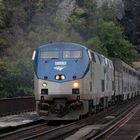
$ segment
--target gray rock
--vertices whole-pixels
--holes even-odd
[[[116,10],[117,14],[117,18],[120,20],[122,19],[125,13],[124,10],[124,4],[123,0],[96,0],[97,2],[97,4],[99,7],[103,5],[103,4],[107,4],[109,6],[113,6]]]
[[[56,17],[63,21],[68,20],[66,19],[70,17],[69,16],[73,13],[73,11],[75,8],[76,4],[76,0],[63,0],[58,6],[58,8],[56,13]]]

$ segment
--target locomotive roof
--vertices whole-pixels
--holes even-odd
[[[65,48],[70,50],[73,49],[81,49],[81,48],[85,50],[89,49],[88,48],[82,45],[74,43],[60,42],[57,42],[53,43],[48,43],[39,47],[38,49],[41,50],[52,49],[50,50],[55,49],[53,50],[58,49],[64,49]]]

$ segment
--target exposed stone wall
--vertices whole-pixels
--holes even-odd
[[[97,2],[97,4],[100,8],[101,5],[106,4],[109,6],[112,6],[116,9],[117,13],[117,17],[120,21],[122,19],[125,13],[124,12],[124,4],[123,0],[96,0]]]
[[[114,6],[117,12],[117,17],[120,22],[124,27],[124,29],[125,33],[128,38],[133,44],[137,46],[137,47],[140,52],[140,0],[96,0],[99,7],[100,6],[104,4],[104,3],[108,5],[109,6]],[[45,8],[49,10],[46,12],[47,16],[45,17],[53,17],[64,21],[67,20],[72,13],[76,6],[76,1],[78,0],[56,0],[55,5],[55,11],[54,11],[50,12],[52,10],[48,9],[50,8]],[[53,2],[50,0],[44,0],[47,2],[48,6],[48,7],[52,7],[50,6],[52,5],[48,4]],[[52,16],[49,16],[49,11]],[[48,21],[46,18],[45,21]]]
[[[64,21],[68,19],[66,18],[70,18],[69,17],[73,12],[73,11],[75,8],[76,4],[76,0],[63,0],[58,6],[58,8],[56,14],[57,18],[59,18]]]

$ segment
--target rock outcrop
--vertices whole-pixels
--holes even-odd
[[[70,18],[69,17],[73,12],[73,11],[75,8],[76,4],[76,0],[63,0],[58,6],[58,8],[56,14],[57,18],[59,18],[59,19],[64,21],[68,19],[66,18]]]
[[[124,5],[124,4],[123,0],[96,0],[97,2],[97,4],[100,8],[101,5],[106,4],[109,6],[113,6],[115,9],[117,13],[117,18],[120,20],[124,17],[125,13],[124,8],[125,10]]]

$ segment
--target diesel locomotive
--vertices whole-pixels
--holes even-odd
[[[39,115],[43,118],[47,120],[75,120],[88,113],[96,112],[97,109],[101,108],[105,108],[112,104],[113,102],[126,100],[138,95],[140,92],[140,77],[138,72],[133,68],[121,60],[116,58],[109,59],[103,55],[93,51],[84,46],[79,44],[71,43],[57,42],[59,43],[49,43],[42,46],[36,49],[33,54],[34,66],[34,85],[35,89],[36,109]]]

